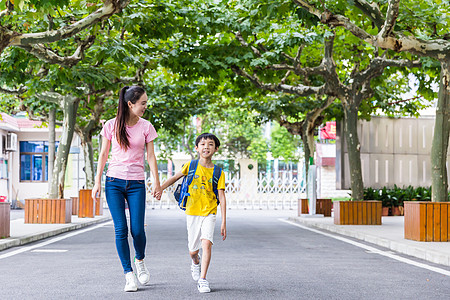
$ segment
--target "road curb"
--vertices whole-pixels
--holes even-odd
[[[291,217],[287,219],[289,220],[304,225],[308,227],[317,228],[362,240],[400,253],[408,255],[434,263],[443,265],[450,266],[450,253],[448,254],[428,249],[425,249],[404,243],[383,238],[373,235],[354,231],[341,227],[315,222],[310,219],[306,220],[301,218]]]
[[[8,238],[0,240],[0,251],[8,249],[13,247],[20,246],[37,241],[50,237],[76,230],[111,220],[111,217],[104,217],[96,219],[87,222],[79,223],[64,227],[55,229],[53,230],[45,231],[33,234],[22,236],[15,238]]]

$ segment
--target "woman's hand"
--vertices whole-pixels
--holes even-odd
[[[158,184],[153,187],[152,196],[156,198],[158,201],[161,200],[162,193],[162,189],[160,185]]]
[[[92,199],[96,200],[97,194],[98,193],[100,192],[100,184],[96,183],[93,188],[92,191],[92,195],[91,193]],[[98,196],[100,196],[99,194]]]

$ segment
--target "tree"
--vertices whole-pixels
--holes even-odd
[[[73,65],[82,59],[82,54],[86,47],[86,43],[81,41],[76,49],[71,56],[61,56],[43,44],[51,43],[72,37],[92,26],[107,19],[113,15],[120,12],[129,4],[130,0],[104,0],[102,5],[98,5],[99,1],[92,0],[86,8],[81,1],[76,1],[72,6],[78,10],[73,11],[69,9],[63,12],[64,17],[61,16],[60,8],[65,8],[72,2],[69,0],[45,0],[39,1],[35,0],[31,1],[19,0],[6,0],[0,4],[0,15],[1,19],[0,28],[0,55],[4,49],[10,46],[20,47],[39,58],[48,62],[70,65]],[[47,19],[48,26],[46,30],[41,28],[32,26],[37,21],[43,21]],[[56,14],[62,17],[56,19]]]
[[[220,1],[212,6],[202,2],[195,9],[195,13],[189,14],[189,21],[185,26],[199,29],[193,35],[191,30],[184,30],[190,35],[179,35],[176,40],[186,46],[176,50],[170,49],[166,63],[179,72],[193,76],[206,75],[217,76],[218,70],[231,70],[237,75],[248,80],[257,88],[267,93],[281,93],[295,95],[300,102],[307,97],[313,96],[320,101],[314,102],[316,111],[310,113],[304,123],[296,122],[282,122],[283,126],[290,127],[302,125],[306,137],[311,135],[312,129],[319,119],[321,113],[337,98],[341,101],[344,113],[344,121],[349,149],[352,197],[357,200],[363,200],[363,187],[358,138],[356,127],[359,109],[363,103],[376,96],[379,102],[398,97],[393,90],[398,88],[385,79],[393,75],[393,71],[382,73],[389,68],[410,68],[419,66],[421,62],[408,60],[389,52],[355,43],[348,47],[350,35],[343,30],[328,31],[318,24],[317,20],[294,6],[290,1],[277,2],[241,1]],[[383,75],[385,89],[376,89],[372,84],[372,80]],[[241,93],[248,92],[249,88],[240,83],[234,89],[241,89]],[[384,90],[385,97],[379,97]],[[304,143],[306,150],[310,143]],[[403,88],[408,86],[403,82]]]
[[[86,161],[86,176],[88,189],[92,185],[94,173],[93,167],[92,134],[99,129],[99,117],[108,109],[114,109],[115,105],[109,105],[103,106],[105,99],[116,93],[121,84],[129,84],[133,82],[142,82],[143,74],[149,60],[149,56],[145,50],[150,48],[146,44],[142,44],[137,41],[143,35],[132,35],[129,39],[125,31],[131,26],[136,27],[132,22],[123,21],[118,17],[110,19],[111,23],[101,25],[88,32],[80,33],[81,38],[89,36],[91,41],[90,45],[84,49],[84,61],[77,61],[76,65],[67,64],[63,62],[57,62],[34,58],[31,54],[20,47],[13,47],[6,50],[2,55],[2,73],[0,77],[1,86],[14,86],[18,88],[3,88],[7,93],[20,95],[22,109],[32,112],[38,103],[45,107],[45,101],[57,103],[64,113],[63,123],[64,129],[55,164],[58,168],[54,174],[50,197],[63,197],[65,168],[74,131],[76,128],[81,138]],[[69,51],[73,44],[66,40],[60,40],[53,44],[55,51],[62,52]],[[85,115],[79,116],[80,124],[76,124],[78,108],[80,103]],[[45,21],[38,26],[50,26]],[[137,27],[143,31],[147,26],[143,25]],[[129,5],[136,9],[137,5]],[[96,100],[89,103],[90,98]],[[46,113],[44,108],[44,119]],[[93,46],[96,39],[97,43]]]
[[[432,201],[436,202],[443,201],[448,201],[448,185],[446,163],[450,130],[450,90],[449,86],[450,70],[450,45],[448,29],[450,21],[448,14],[450,7],[449,2],[435,1],[408,1],[408,7],[400,5],[401,0],[392,0],[374,5],[364,0],[357,0],[353,2],[352,9],[356,9],[364,15],[364,21],[360,22],[339,13],[333,13],[338,9],[326,1],[327,8],[318,9],[319,5],[314,1],[293,0],[300,6],[319,18],[321,22],[333,28],[342,27],[364,42],[379,48],[408,53],[421,57],[427,63],[423,66],[430,70],[434,67],[432,62],[427,57],[440,62],[440,84],[436,114],[436,123],[434,131],[431,154],[432,172]],[[338,1],[338,5],[344,4]]]

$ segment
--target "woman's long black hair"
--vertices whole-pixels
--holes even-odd
[[[134,104],[138,101],[145,92],[143,88],[139,86],[125,86],[120,90],[119,95],[119,102],[118,109],[116,117],[115,126],[115,132],[117,140],[121,148],[125,150],[129,149],[129,142],[128,138],[129,136],[126,129],[126,122],[129,116],[129,110],[128,101]]]

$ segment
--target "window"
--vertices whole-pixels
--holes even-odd
[[[48,181],[48,141],[20,141],[20,180],[23,181],[40,182],[44,182]],[[55,142],[56,146],[56,150],[60,142]]]

